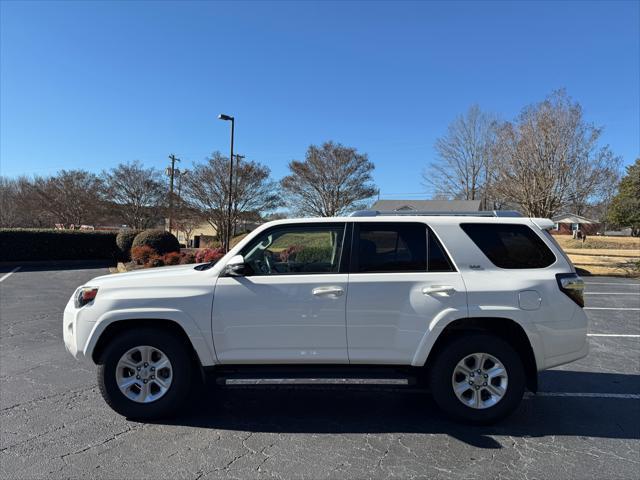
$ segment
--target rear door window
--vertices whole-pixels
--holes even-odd
[[[539,236],[528,226],[519,224],[508,224],[464,223],[461,228],[489,259],[497,267],[508,269],[544,268],[554,263],[556,259],[553,253]]]
[[[427,248],[426,225],[417,223],[360,223],[356,225],[359,231],[356,255],[356,272],[364,273],[385,272],[427,272]]]
[[[355,243],[354,266],[351,271],[362,273],[400,272],[447,272],[455,270],[450,260],[439,241],[427,226],[422,223],[363,223],[356,223],[357,238]]]
[[[428,272],[450,272],[455,270],[449,258],[444,249],[432,231],[428,230]]]

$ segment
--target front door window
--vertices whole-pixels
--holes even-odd
[[[245,248],[242,253],[251,275],[276,275],[337,273],[340,268],[344,231],[344,225],[326,226],[290,226],[270,229]]]

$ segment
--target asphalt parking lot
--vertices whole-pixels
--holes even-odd
[[[0,468],[2,478],[280,478],[525,478],[631,479],[640,477],[640,280],[597,277],[586,279],[591,352],[585,359],[541,374],[539,395],[527,398],[514,416],[494,427],[465,427],[444,419],[427,394],[382,388],[300,387],[280,389],[252,388],[202,392],[185,414],[168,422],[148,424],[129,421],[111,411],[99,395],[93,366],[77,362],[66,352],[62,340],[61,316],[65,303],[76,286],[93,277],[107,272],[106,268],[44,269],[24,267],[8,276],[12,268],[0,268]]]

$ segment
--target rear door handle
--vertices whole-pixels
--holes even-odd
[[[327,286],[325,287],[317,287],[312,290],[313,295],[315,296],[332,295],[338,297],[343,295],[344,291],[341,287],[333,286]]]
[[[421,292],[425,295],[438,294],[453,295],[456,291],[453,286],[445,285],[433,285],[435,286],[424,287]]]

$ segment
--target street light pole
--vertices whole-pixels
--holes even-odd
[[[234,147],[234,130],[235,120],[233,116],[223,114],[219,114],[218,118],[225,121],[231,121],[231,130],[230,153],[229,179],[228,198],[228,214],[225,246],[227,252],[230,249],[231,233],[232,198],[233,180],[233,159],[234,155],[233,151]]]

